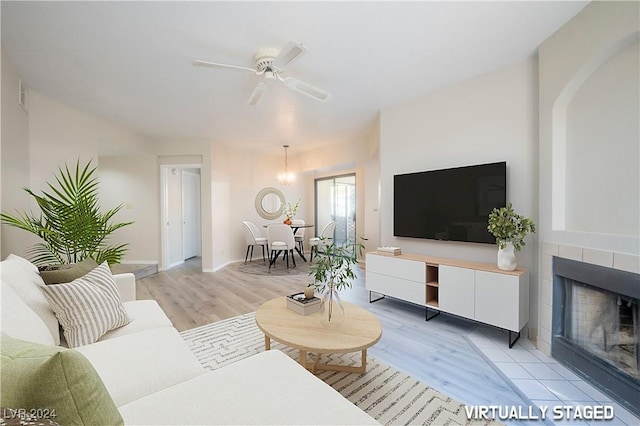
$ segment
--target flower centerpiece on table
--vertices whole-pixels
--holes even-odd
[[[520,251],[525,245],[524,239],[529,232],[535,233],[535,224],[531,219],[519,214],[514,211],[511,202],[506,207],[493,209],[489,216],[487,230],[495,237],[499,249],[498,254],[498,268],[505,270],[515,270],[517,265],[515,259],[515,255],[514,251]]]
[[[293,205],[290,204],[292,203],[287,202],[284,207],[283,212],[285,219],[283,223],[291,225],[291,220],[295,215],[296,214],[300,204],[300,200],[299,200]]]

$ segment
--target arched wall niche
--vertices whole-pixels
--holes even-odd
[[[640,235],[640,136],[639,119],[640,91],[639,72],[640,32],[635,32],[604,49],[583,66],[567,84],[558,96],[552,110],[552,227],[554,231],[563,231],[621,235]]]

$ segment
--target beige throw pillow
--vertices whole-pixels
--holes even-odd
[[[63,329],[66,340],[70,348],[86,345],[95,342],[108,331],[128,324],[132,319],[128,316],[120,298],[118,289],[107,263],[105,262],[87,274],[69,283],[48,285],[41,288],[45,296]]]

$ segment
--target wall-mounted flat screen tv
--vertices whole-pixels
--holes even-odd
[[[495,163],[394,175],[394,236],[442,240],[487,243],[495,243],[495,239],[487,230],[488,216],[492,209],[506,206],[506,162]]]

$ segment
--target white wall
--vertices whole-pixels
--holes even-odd
[[[22,188],[30,186],[29,137],[28,114],[18,103],[18,91],[20,76],[2,48],[1,69],[1,142],[0,157],[2,161],[1,174],[1,193],[0,208],[8,213],[15,214],[15,210],[22,211],[27,211],[31,208],[30,197]],[[0,259],[4,259],[8,255],[12,253],[22,256],[26,256],[26,249],[31,245],[32,240],[26,232],[3,225],[0,229]]]
[[[115,222],[135,220],[135,224],[117,231],[113,241],[125,241],[129,243],[129,249],[123,260],[153,263],[158,261],[158,249],[157,188],[150,185],[158,179],[151,169],[155,163],[154,156],[143,151],[148,145],[146,138],[128,129],[92,115],[75,109],[33,92],[30,99],[29,134],[31,178],[32,189],[39,191],[43,189],[46,181],[53,181],[54,173],[66,163],[73,169],[78,159],[82,165],[90,160],[98,169],[101,203],[102,208],[109,209],[122,203],[129,204],[131,208],[122,210],[113,218]],[[100,151],[106,148],[111,155],[117,148],[121,151],[127,152],[128,156],[112,157],[100,157]],[[151,220],[145,216],[153,212]],[[102,162],[106,170],[100,171]]]
[[[570,231],[636,235],[640,235],[640,130],[639,125],[640,109],[639,44],[637,40],[617,52],[589,76],[568,103],[566,114],[566,194],[565,229]],[[615,213],[615,220],[612,220],[612,207]]]
[[[102,207],[111,209],[121,204],[124,206],[115,217],[116,222],[135,222],[130,225],[116,231],[110,243],[129,243],[127,252],[123,261],[134,264],[147,263],[157,263],[159,259],[159,217],[157,213],[160,204],[157,184],[158,174],[155,156],[150,155],[135,155],[124,157],[100,156],[98,170],[100,185],[100,198]]]
[[[381,244],[401,247],[403,252],[424,254],[491,263],[496,263],[497,249],[495,245],[402,238],[393,237],[393,176],[397,174],[503,161],[507,161],[507,201],[512,202],[516,211],[537,221],[537,156],[537,61],[530,59],[420,96],[414,99],[380,111],[380,179],[381,185],[380,208]],[[526,237],[527,246],[517,255],[518,265],[529,269],[531,286],[530,310],[533,314],[529,324],[535,335],[537,304],[537,239],[535,234]],[[419,196],[420,188],[415,192]]]

